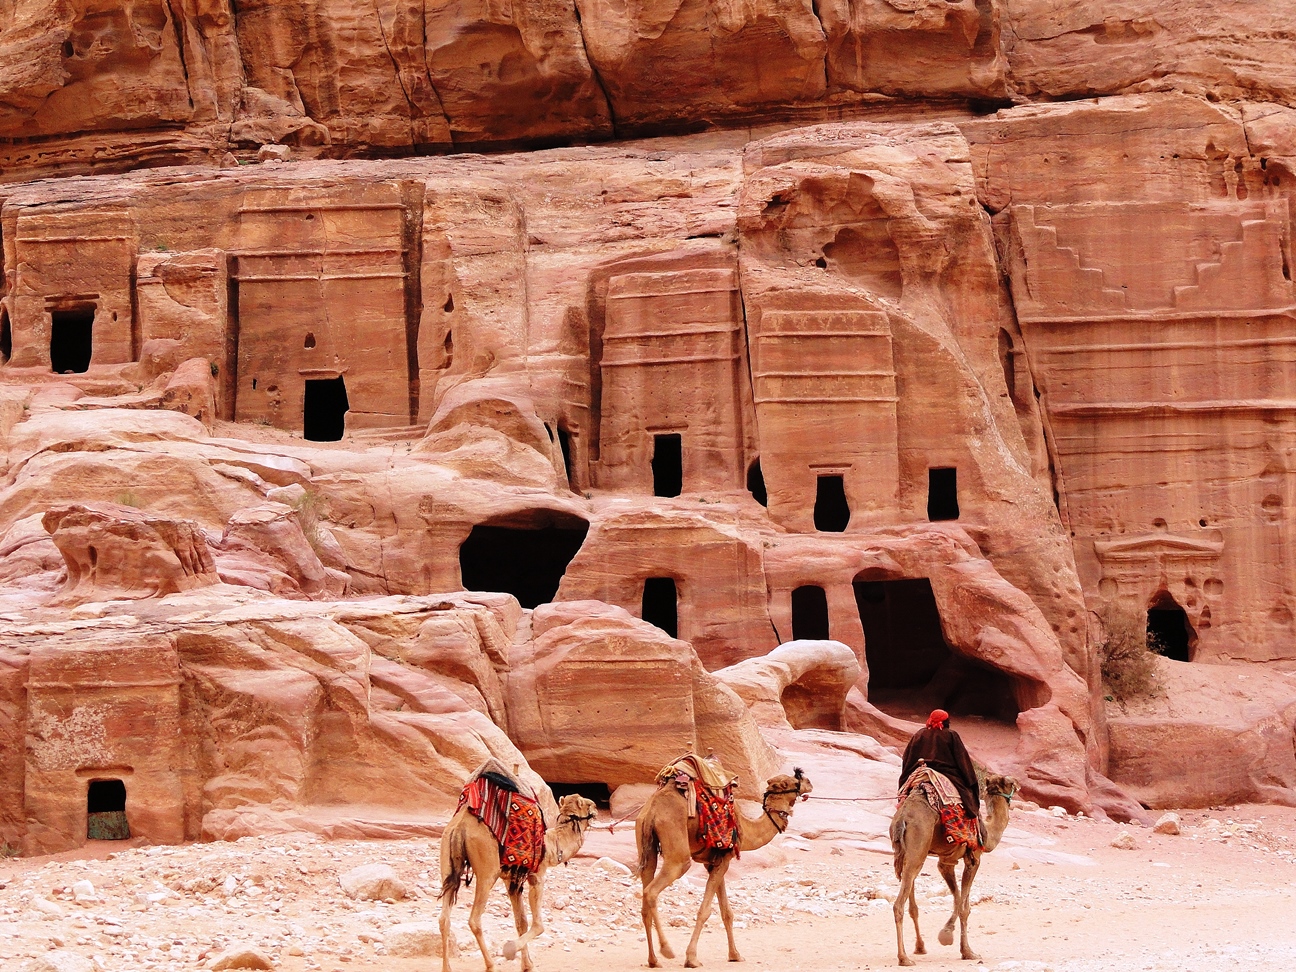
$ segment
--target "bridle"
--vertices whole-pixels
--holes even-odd
[[[578,836],[583,834],[583,826],[588,824],[594,818],[595,813],[582,816],[566,813],[559,815],[556,821],[556,826],[561,826],[566,823],[573,825],[572,828]],[[565,864],[566,860],[561,849],[555,845],[555,854],[558,864]]]
[[[777,831],[781,834],[786,830],[789,824],[791,811],[768,807],[768,800],[773,796],[779,796],[794,793],[801,796],[804,777],[803,771],[799,768],[795,768],[793,773],[796,784],[795,788],[776,789],[770,788],[766,790],[762,800],[762,808],[765,814],[769,816]]]
[[[1013,785],[1006,790],[992,790],[987,787],[987,797],[997,796],[1004,798],[1006,802],[1010,805],[1013,797],[1020,787]]]

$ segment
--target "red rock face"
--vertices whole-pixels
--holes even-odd
[[[1291,451],[1296,85],[1288,49],[1296,12],[1232,5],[1208,16],[1189,3],[932,0],[458,4],[25,4],[0,18],[0,463],[0,739],[27,761],[0,765],[0,839],[51,850],[83,839],[84,784],[123,778],[132,830],[166,840],[299,826],[334,833],[336,806],[379,802],[348,825],[370,834],[452,799],[455,783],[488,754],[574,785],[632,783],[682,748],[716,749],[753,788],[776,766],[758,727],[844,727],[898,742],[931,707],[953,710],[976,754],[1047,803],[1129,815],[1146,806],[1292,797],[1292,693],[1274,669],[1296,663]],[[1157,636],[1166,653],[1143,697],[1115,704],[1101,666],[1117,614]],[[112,688],[139,653],[119,636],[131,624],[151,646],[145,691]],[[87,644],[66,672],[35,639],[70,625]],[[97,751],[58,748],[81,719],[107,740]],[[166,758],[143,751],[152,725],[181,740]],[[1238,689],[1217,684],[1224,662],[1248,665]]]

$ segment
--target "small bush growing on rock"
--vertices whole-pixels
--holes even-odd
[[[1122,703],[1152,694],[1155,688],[1156,667],[1154,654],[1150,647],[1145,622],[1141,616],[1127,609],[1113,608],[1102,616],[1106,637],[1099,651],[1102,677],[1114,699]]]

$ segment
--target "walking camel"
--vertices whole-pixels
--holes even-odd
[[[937,937],[942,945],[952,944],[955,919],[959,920],[961,957],[965,960],[979,959],[968,944],[967,923],[970,911],[970,890],[983,854],[995,850],[1008,824],[1011,798],[1019,786],[1011,777],[988,774],[985,778],[987,816],[985,822],[986,837],[984,848],[976,850],[964,843],[947,843],[938,813],[918,789],[912,790],[894,816],[890,828],[895,870],[901,885],[893,906],[898,946],[898,963],[902,966],[914,966],[904,947],[903,918],[906,902],[915,928],[915,954],[924,954],[926,950],[918,923],[918,909],[914,891],[915,881],[929,855],[938,857],[937,869],[951,891],[955,909]],[[960,859],[965,861],[960,886],[956,882],[955,867]]]
[[[639,852],[639,875],[643,885],[642,916],[647,938],[649,967],[660,967],[654,947],[655,928],[663,958],[675,957],[664,935],[657,904],[662,891],[686,873],[694,860],[708,869],[708,880],[685,957],[685,967],[698,968],[697,949],[701,931],[709,916],[713,899],[717,899],[727,937],[730,962],[742,961],[734,940],[731,911],[725,886],[725,874],[735,854],[734,850],[713,852],[701,842],[697,817],[689,818],[687,797],[672,786],[662,786],[651,796],[636,818],[636,835]],[[739,851],[754,850],[764,846],[786,829],[797,799],[806,797],[813,790],[810,781],[798,768],[793,776],[779,775],[769,780],[761,803],[762,815],[751,819],[738,810]],[[659,854],[662,859],[661,872],[657,870]]]
[[[445,829],[440,846],[442,885],[440,926],[443,972],[449,972],[450,916],[466,869],[476,875],[477,884],[468,923],[483,955],[486,972],[494,972],[495,967],[483,936],[481,919],[493,887],[501,875],[500,846],[493,832],[464,806],[454,816]],[[511,959],[520,950],[522,958],[521,968],[526,972],[534,967],[528,951],[528,943],[544,932],[541,909],[544,877],[549,867],[569,861],[580,849],[596,808],[592,800],[574,794],[562,797],[555,825],[546,831],[544,859],[535,871],[511,870],[504,875],[518,937],[504,945],[505,957]],[[529,891],[530,928],[522,907],[523,886]]]

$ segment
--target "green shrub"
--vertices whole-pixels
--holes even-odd
[[[1105,632],[1105,639],[1099,650],[1102,676],[1110,695],[1120,703],[1154,694],[1156,686],[1155,638],[1150,646],[1145,619],[1141,613],[1124,607],[1111,607],[1101,617]]]

